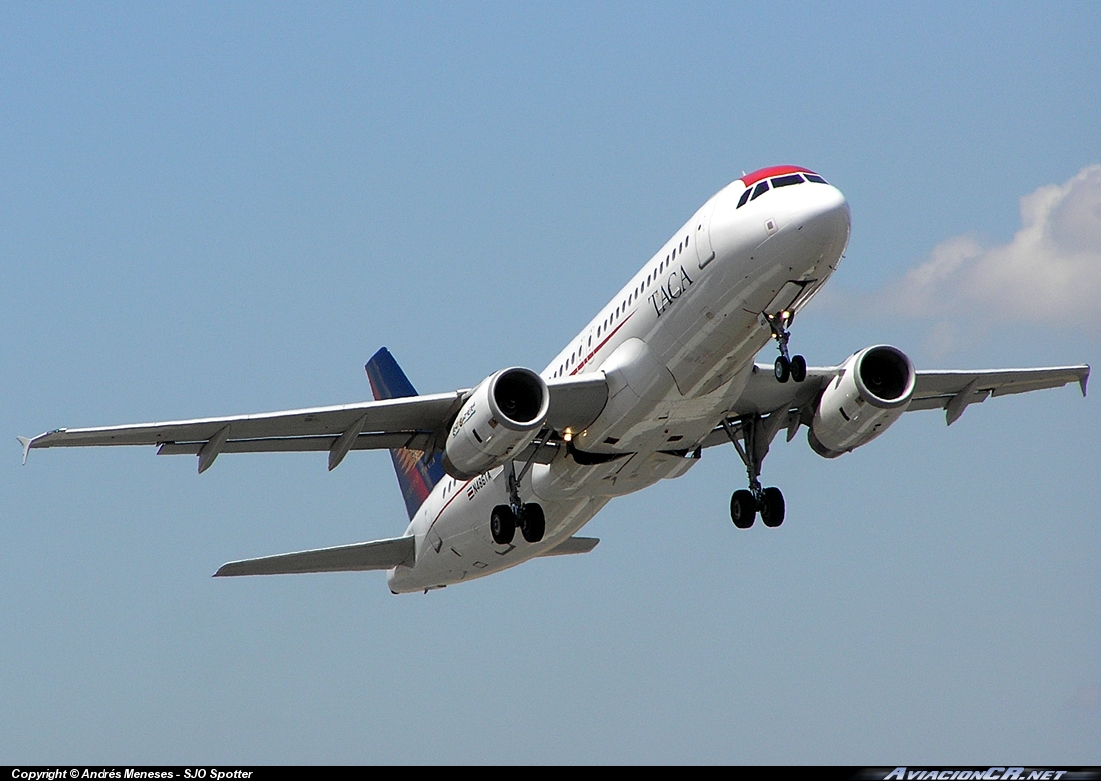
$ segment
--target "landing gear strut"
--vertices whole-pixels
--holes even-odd
[[[731,496],[730,507],[731,518],[736,528],[745,529],[752,527],[758,511],[766,527],[774,528],[782,525],[785,515],[785,504],[781,489],[773,487],[762,488],[759,480],[761,463],[767,453],[772,439],[786,416],[776,411],[766,418],[756,415],[742,420],[739,427],[745,446],[739,442],[739,434],[727,419],[722,420],[723,427],[746,467],[749,480],[749,489],[736,490]]]
[[[774,364],[774,374],[778,382],[786,383],[789,377],[798,383],[805,379],[807,368],[806,360],[802,355],[790,356],[788,345],[790,334],[788,327],[794,319],[794,313],[785,310],[773,315],[762,312],[762,316],[772,332],[773,337],[777,340],[780,353]]]
[[[509,461],[507,467],[507,487],[509,498],[509,505],[497,505],[491,513],[490,522],[491,535],[495,543],[502,545],[510,545],[518,525],[524,539],[529,543],[536,543],[542,540],[545,532],[545,513],[538,503],[522,503],[519,493],[520,481],[534,462],[534,454],[517,477],[514,462]],[[549,429],[535,450],[543,446],[549,438],[551,433]]]

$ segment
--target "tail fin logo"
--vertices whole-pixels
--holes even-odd
[[[390,449],[390,453],[410,520],[414,517],[437,483],[445,477],[441,454],[435,454],[426,459],[424,452],[405,448]],[[418,395],[416,391],[389,351],[384,347],[378,350],[367,363],[365,368],[374,398],[378,400],[409,397]]]

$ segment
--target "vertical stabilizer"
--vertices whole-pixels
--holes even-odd
[[[427,459],[422,451],[400,448],[390,450],[401,491],[411,520],[437,483],[445,476],[441,455],[437,453]],[[414,388],[389,351],[384,346],[364,365],[375,400],[410,397],[418,395]]]

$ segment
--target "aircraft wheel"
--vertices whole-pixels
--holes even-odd
[[[763,523],[768,527],[773,528],[778,527],[783,523],[785,515],[785,502],[780,488],[770,487],[764,489],[762,493],[762,501],[760,511]]]
[[[736,527],[742,529],[748,529],[753,525],[757,511],[756,502],[751,492],[743,489],[734,492],[731,497],[730,508],[731,519]]]
[[[788,381],[791,371],[791,366],[789,361],[785,357],[781,356],[776,359],[774,366],[774,375],[777,381],[781,383],[785,383]]]
[[[537,543],[543,538],[545,530],[545,515],[541,505],[533,502],[523,505],[519,523],[523,538],[529,543]]]
[[[516,517],[509,505],[498,505],[492,510],[490,520],[490,528],[492,537],[495,543],[502,545],[509,545],[513,540],[516,528]]]
[[[790,367],[791,377],[795,382],[800,383],[805,380],[807,371],[807,366],[805,358],[801,355],[796,355],[791,360]]]

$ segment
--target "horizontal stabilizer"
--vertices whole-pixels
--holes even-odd
[[[415,556],[415,537],[409,536],[270,556],[226,563],[215,573],[214,577],[350,571],[386,570],[399,565],[413,566]]]
[[[599,542],[599,538],[578,537],[574,536],[568,538],[557,546],[540,554],[540,557],[567,555],[585,553],[589,552],[594,549]]]

